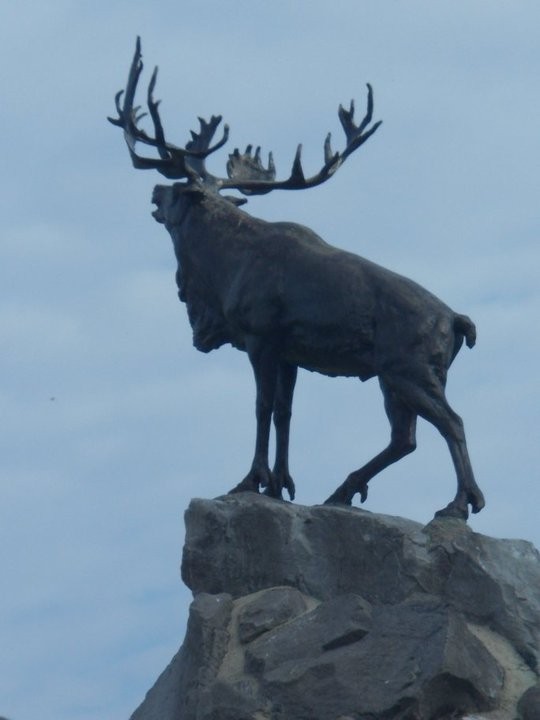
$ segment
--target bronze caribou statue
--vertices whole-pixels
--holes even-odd
[[[351,473],[326,502],[350,504],[356,492],[364,503],[370,478],[415,449],[416,420],[419,415],[434,425],[447,442],[457,475],[457,495],[438,515],[468,518],[469,505],[475,514],[486,504],[472,473],[462,422],[445,398],[446,373],[464,341],[471,348],[475,342],[475,326],[467,316],[455,312],[418,284],[356,255],[331,246],[306,227],[288,222],[265,222],[238,209],[247,200],[219,194],[232,188],[245,195],[265,194],[275,189],[296,190],[313,187],[329,180],[346,159],[376,131],[381,122],[372,124],[372,88],[368,85],[367,113],[358,126],[354,121],[354,104],[337,111],[347,140],[343,152],[333,152],[329,134],[324,145],[324,163],[318,174],[305,178],[299,145],[289,178],[277,181],[271,153],[266,167],[261,161],[259,148],[229,154],[226,179],[209,173],[204,160],[227,142],[229,130],[225,124],[221,140],[211,144],[222,117],[214,115],[208,122],[199,118],[200,128],[183,148],[166,141],[154,91],[157,67],[149,84],[147,100],[154,135],[139,127],[142,115],[133,102],[142,65],[139,37],[125,90],[115,96],[118,117],[108,120],[122,128],[134,168],[154,169],[176,183],[154,187],[155,219],[164,224],[171,235],[178,264],[177,280],[180,300],[186,303],[195,348],[206,353],[228,343],[248,354],[256,380],[256,446],[250,472],[232,491],[259,491],[260,486],[272,497],[281,498],[283,487],[294,500],[295,488],[287,464],[292,400],[298,367],[328,375],[357,377],[364,381],[378,375],[392,434],[388,446],[361,468]],[[277,432],[274,470],[269,469],[268,446],[272,418]],[[137,143],[155,148],[156,157],[143,157],[136,150]]]

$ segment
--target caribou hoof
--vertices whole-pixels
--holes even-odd
[[[325,502],[324,504],[333,504],[352,505],[352,500],[357,491],[360,495],[360,502],[363,503],[366,501],[368,494],[368,482],[363,480],[356,480],[353,472],[347,479]]]
[[[444,508],[435,513],[435,517],[442,517],[455,518],[467,520],[469,516],[469,504],[471,507],[471,512],[475,514],[481,511],[485,505],[485,500],[481,491],[476,486],[472,491],[467,493],[463,492],[458,493],[458,496]]]
[[[281,489],[277,488],[275,488],[267,487],[263,492],[264,495],[271,498],[279,500],[283,500],[283,497]]]
[[[268,468],[263,467],[261,468],[252,468],[243,480],[228,493],[231,494],[248,491],[258,493],[260,487],[265,488],[264,493],[268,496],[276,498],[281,498],[281,485],[278,479]]]
[[[252,492],[259,493],[259,482],[253,479],[249,477],[244,478],[241,482],[229,491],[228,494],[233,494],[243,492]]]
[[[288,472],[281,472],[274,469],[273,474],[273,482],[269,485],[264,493],[272,497],[283,499],[281,490],[286,489],[291,501],[293,501],[295,497],[295,484]],[[275,486],[275,493],[273,491]]]
[[[354,493],[349,490],[344,484],[337,489],[333,494],[324,501],[324,504],[337,505],[344,505],[351,506]]]
[[[339,491],[336,491],[329,497],[324,501],[324,504],[331,505],[341,505],[352,506],[352,498],[346,497],[344,493]]]
[[[468,501],[470,504],[472,513],[475,514],[481,511],[485,506],[485,499],[482,492],[478,488],[474,493],[470,493],[468,497]]]
[[[274,499],[283,500],[282,491],[282,486],[280,481],[274,476],[267,484],[263,494]]]
[[[467,520],[469,515],[467,504],[463,505],[454,501],[452,501],[444,508],[440,510],[435,513],[435,518],[452,518],[456,519]]]

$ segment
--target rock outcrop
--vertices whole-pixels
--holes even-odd
[[[303,507],[246,493],[210,500],[193,500],[186,514],[186,539],[182,563],[182,578],[194,594],[184,643],[131,720],[466,720],[539,720],[540,686],[540,556],[530,543],[519,540],[497,540],[473,532],[464,521],[440,518],[424,527],[415,522],[351,508],[325,506]]]

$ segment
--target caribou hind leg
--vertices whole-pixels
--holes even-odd
[[[388,446],[365,465],[349,475],[345,481],[324,503],[329,504],[351,504],[354,495],[359,492],[362,504],[367,498],[369,480],[381,471],[416,449],[416,414],[407,407],[391,389],[381,379],[380,383],[385,399],[385,408],[391,427],[391,439]]]
[[[473,513],[478,513],[485,505],[484,497],[475,480],[467,449],[463,422],[450,406],[445,395],[444,383],[432,369],[427,375],[415,379],[391,377],[388,383],[416,413],[434,425],[447,442],[457,477],[457,492],[455,498],[444,508],[435,514],[439,517],[454,517],[464,519],[468,518],[470,505]]]
[[[478,513],[485,505],[485,499],[475,480],[468,453],[463,423],[461,419],[451,408],[443,395],[438,402],[430,404],[427,410],[420,413],[437,428],[446,441],[453,461],[457,477],[457,492],[455,498],[444,508],[436,512],[436,517],[455,517],[467,520],[469,513],[469,504],[473,513]]]

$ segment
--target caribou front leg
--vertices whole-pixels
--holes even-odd
[[[258,492],[260,487],[266,488],[266,494],[277,497],[281,497],[281,488],[278,487],[273,474],[270,470],[268,460],[269,438],[279,365],[278,355],[274,346],[261,338],[252,338],[245,343],[248,355],[253,368],[256,385],[256,420],[257,424],[255,450],[251,468],[246,476],[231,492],[253,491]]]
[[[289,444],[289,436],[293,397],[297,374],[297,367],[281,361],[278,368],[273,411],[273,417],[276,433],[276,453],[273,471],[276,487],[280,497],[283,488],[287,489],[290,499],[294,501],[295,493],[295,487],[294,482],[289,472],[288,462]],[[267,494],[272,494],[267,487]]]

